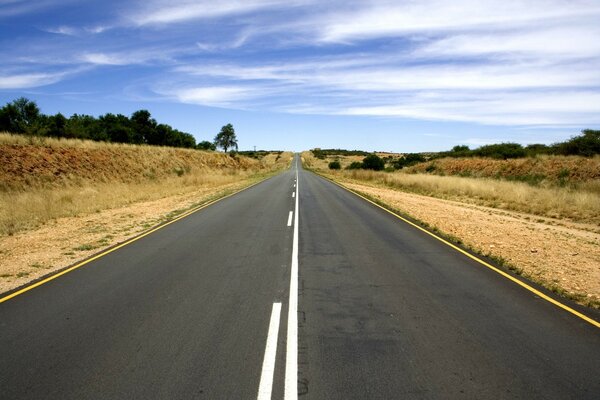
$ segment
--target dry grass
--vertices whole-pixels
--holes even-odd
[[[403,191],[497,208],[518,211],[553,218],[565,218],[577,221],[600,224],[600,190],[595,189],[600,186],[599,180],[591,180],[579,187],[550,185],[546,187],[540,186],[533,186],[524,182],[482,178],[407,173],[400,171],[392,173],[361,170],[341,171],[335,172],[327,169],[328,160],[317,160],[308,151],[302,154],[306,167],[316,169],[338,179],[357,182],[368,182]]]
[[[420,164],[407,168],[407,172],[423,173],[428,172],[441,175],[454,175],[489,178],[499,178],[511,180],[519,180],[536,184],[553,184],[558,183],[563,186],[568,183],[575,184],[582,182],[598,182],[600,178],[600,156],[590,158],[575,156],[538,156],[524,158],[501,160],[486,158],[443,158]]]
[[[200,188],[211,188],[215,190],[226,185],[271,173],[288,166],[292,154],[270,155],[259,161],[245,157],[232,157],[227,154],[161,147],[102,143],[89,141],[29,138],[17,135],[0,134],[0,235],[12,235],[22,230],[35,228],[53,219],[87,214],[135,203],[194,192]]]
[[[420,174],[390,173],[359,170],[340,172],[343,177],[358,181],[368,181],[404,191],[435,197],[466,202],[470,202],[490,207],[511,210],[555,218],[563,218],[600,224],[600,195],[596,193],[563,187],[535,187],[522,182],[514,182],[485,178],[473,178],[450,176],[441,176]]]

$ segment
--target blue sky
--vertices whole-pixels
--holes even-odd
[[[600,0],[561,0],[493,1],[477,0],[367,1],[265,0],[146,0],[142,1],[0,0],[0,103],[24,96],[36,101],[44,113],[129,114],[138,109],[148,109],[156,119],[193,134],[199,140],[212,139],[224,123],[234,124],[241,149],[253,148],[302,150],[317,147],[407,152],[446,150],[460,143],[475,147],[495,142],[550,143],[566,139],[585,128],[600,129]]]

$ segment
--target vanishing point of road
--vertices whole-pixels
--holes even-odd
[[[548,292],[540,296],[422,231],[319,176],[302,169],[297,155],[290,169],[270,179],[182,218],[65,274],[15,296],[0,299],[0,399],[370,399],[600,399],[600,328],[550,301]],[[599,313],[560,300],[569,310],[583,313],[592,321],[599,321]]]

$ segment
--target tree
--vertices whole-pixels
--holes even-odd
[[[31,133],[31,129],[36,126],[40,116],[40,111],[36,103],[24,97],[15,100],[11,103],[7,103],[0,111],[0,130],[7,131],[13,133]]]
[[[585,129],[581,131],[581,135],[573,137],[567,141],[555,144],[552,146],[556,154],[567,155],[579,155],[589,157],[600,153],[600,130]]]
[[[47,117],[45,124],[48,130],[47,133],[48,136],[59,137],[66,137],[66,132],[65,130],[67,122],[67,118],[60,113],[56,114],[56,115]]]
[[[205,140],[198,143],[196,147],[197,149],[202,150],[212,151],[216,150],[216,146],[214,143]]]
[[[157,122],[151,116],[150,112],[146,110],[138,110],[132,114],[130,119],[133,124],[135,131],[135,140],[140,143],[145,143],[155,145],[160,143],[160,139],[158,136],[156,126],[157,128]]]
[[[365,169],[369,169],[377,171],[383,170],[385,166],[385,161],[375,154],[371,154],[369,155],[363,159],[362,164],[362,168]]]
[[[227,152],[228,149],[235,147],[236,151],[238,148],[237,139],[232,124],[227,124],[221,128],[221,130],[216,136],[214,140],[215,146],[223,148],[224,152]]]

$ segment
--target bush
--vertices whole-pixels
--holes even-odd
[[[198,143],[196,147],[197,149],[209,151],[214,151],[216,150],[216,146],[214,143],[205,140]]]
[[[352,162],[346,169],[351,170],[357,169],[361,169],[363,168],[363,164],[361,162],[355,161],[356,162]]]
[[[423,155],[416,153],[410,153],[403,156],[402,158],[392,161],[392,166],[396,169],[401,169],[405,167],[411,166],[421,162],[425,162],[426,161]]]
[[[314,149],[312,150],[311,150],[315,158],[323,160],[324,158],[325,160],[325,153],[323,152],[319,149]]]
[[[526,151],[520,144],[516,143],[502,143],[500,144],[494,144],[482,146],[474,151],[475,155],[483,157],[488,157],[498,159],[520,158],[526,156]]]
[[[334,170],[339,170],[341,169],[341,165],[339,161],[337,160],[333,161],[328,164],[329,169]]]
[[[581,132],[581,135],[574,137],[565,142],[554,144],[552,148],[556,154],[565,155],[579,155],[589,157],[600,154],[600,130],[596,130],[586,129]]]
[[[363,159],[362,164],[362,168],[364,169],[368,169],[372,170],[379,171],[383,170],[385,166],[385,161],[375,154],[371,154],[369,155]]]

